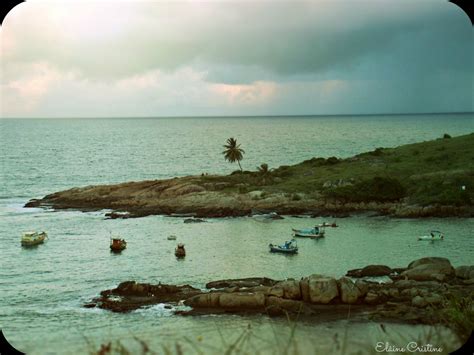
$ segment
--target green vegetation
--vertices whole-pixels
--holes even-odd
[[[391,326],[380,323],[380,327],[374,329],[365,338],[355,339],[349,335],[347,327],[339,333],[335,333],[333,337],[322,339],[317,337],[302,339],[296,321],[288,324],[287,328],[284,332],[275,330],[266,336],[253,329],[250,324],[245,328],[235,330],[232,336],[224,335],[221,330],[217,330],[220,336],[219,340],[202,337],[193,338],[185,336],[179,341],[171,341],[165,342],[155,348],[138,337],[133,336],[133,344],[129,341],[124,342],[119,340],[100,345],[99,350],[92,342],[88,341],[90,355],[96,355],[163,354],[167,355],[200,354],[252,355],[261,354],[290,355],[315,354],[360,355],[380,354],[385,342],[397,347],[406,347],[410,343],[422,346],[429,344],[434,348],[441,348],[441,354],[447,354],[456,349],[466,341],[463,337],[460,342],[451,332],[441,327],[429,327],[417,335],[408,335]]]
[[[261,167],[257,167],[257,170],[261,180],[261,184],[264,185],[271,182],[272,180],[271,172],[268,166],[268,164],[264,163],[259,166]]]
[[[254,190],[262,190],[270,193],[288,193],[350,202],[387,201],[395,201],[401,199],[409,203],[423,205],[436,204],[462,206],[474,203],[474,132],[472,134],[446,139],[448,135],[439,139],[392,148],[377,148],[373,151],[360,154],[350,158],[340,159],[336,157],[322,158],[313,158],[292,166],[283,166],[269,171],[267,164],[262,164],[256,172],[244,171],[226,176],[204,176],[201,182],[227,182],[226,188],[222,191],[243,193]],[[232,162],[240,160],[242,151],[234,138],[230,138],[226,146],[226,159]]]
[[[468,338],[474,328],[474,296],[466,297],[459,297],[453,296],[446,300],[442,311],[442,315],[445,320],[446,325],[452,328],[463,343]]]
[[[240,144],[237,144],[237,143],[236,139],[232,138],[227,139],[227,143],[223,146],[226,150],[221,153],[224,154],[225,160],[229,161],[231,163],[237,162],[242,173],[242,168],[240,162],[243,158],[244,150],[240,148]]]
[[[377,176],[370,179],[366,179],[356,183],[345,186],[328,189],[323,192],[326,197],[331,197],[337,200],[341,200],[344,202],[366,202],[370,201],[381,202],[391,202],[399,200],[404,197],[406,193],[406,189],[397,179],[388,177],[381,177]]]

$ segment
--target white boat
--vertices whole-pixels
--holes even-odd
[[[429,235],[420,236],[419,235],[418,240],[426,241],[443,240],[444,238],[444,234],[441,232],[436,230],[432,230]]]
[[[258,214],[252,215],[252,218],[257,221],[267,223],[277,219],[283,219],[282,217],[275,212],[269,212],[271,213],[262,214]]]
[[[43,231],[44,232],[37,232],[34,231],[30,232],[25,232],[22,236],[21,241],[21,245],[24,246],[32,246],[40,244],[44,242],[47,237],[47,233]]]
[[[325,233],[325,230],[323,226],[319,225],[312,228],[296,229],[292,229],[295,237],[304,237],[316,239],[314,238],[320,238],[324,237]]]

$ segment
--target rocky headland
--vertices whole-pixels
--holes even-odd
[[[102,291],[99,297],[84,306],[97,307],[116,312],[127,312],[157,304],[164,303],[166,308],[175,309],[175,313],[182,315],[225,314],[264,314],[272,316],[287,316],[323,321],[351,318],[359,320],[376,320],[393,321],[414,324],[445,324],[451,321],[451,316],[457,312],[468,312],[464,314],[473,322],[474,266],[461,266],[454,268],[448,259],[437,257],[426,257],[412,262],[405,268],[393,268],[383,265],[370,265],[361,269],[349,270],[345,276],[338,279],[328,276],[315,274],[299,279],[275,280],[263,277],[214,281],[206,284],[204,290],[185,285],[150,284],[127,281],[120,284],[114,289]],[[452,309],[454,303],[468,309]],[[180,305],[190,306],[183,309]],[[383,275],[384,282],[379,281]]]
[[[30,200],[25,207],[52,207],[56,209],[76,209],[85,211],[107,209],[114,210],[108,218],[125,218],[159,214],[209,217],[246,216],[256,210],[264,212],[271,211],[290,215],[301,214],[342,217],[357,213],[413,218],[443,216],[474,217],[474,133],[464,136],[440,139],[392,148],[380,148],[345,159],[331,158],[314,158],[292,166],[284,166],[266,171],[238,171],[226,176],[206,174],[169,179],[80,187],[50,194],[40,199]]]

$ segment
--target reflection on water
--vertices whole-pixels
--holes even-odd
[[[192,335],[205,333],[207,323],[200,318],[169,317],[162,309],[154,308],[125,315],[80,308],[83,304],[103,290],[129,279],[155,283],[159,282],[181,284],[187,283],[201,288],[208,281],[224,278],[263,276],[279,279],[290,277],[298,278],[314,273],[341,276],[349,269],[372,264],[386,264],[390,266],[405,266],[414,259],[425,256],[446,256],[456,265],[471,263],[474,245],[472,234],[474,219],[436,219],[414,220],[356,217],[339,219],[337,228],[327,228],[325,238],[318,240],[298,239],[299,254],[292,257],[270,253],[268,243],[279,243],[291,238],[291,228],[309,227],[323,219],[289,217],[264,224],[248,218],[209,219],[206,223],[184,224],[182,218],[152,216],[136,219],[104,220],[104,212],[84,213],[72,211],[53,212],[38,210],[19,209],[16,214],[0,220],[2,262],[0,292],[3,296],[0,302],[1,327],[19,344],[28,346],[39,340],[62,343],[66,338],[72,348],[83,343],[83,334],[99,339],[124,336],[122,331],[152,334],[168,328],[171,333],[183,334],[184,329]],[[35,249],[20,248],[20,236],[22,231],[40,226],[48,231],[49,239]],[[120,254],[109,253],[109,233],[119,234],[128,240],[128,248]],[[434,227],[444,231],[446,239],[435,243],[418,241],[417,236]],[[218,317],[213,319],[212,326],[227,327],[230,323],[244,326],[245,320],[239,317]],[[185,260],[177,261],[173,253],[177,242],[183,242],[188,250]],[[166,240],[171,233],[177,236],[177,241]],[[35,220],[41,220],[41,224],[31,225]]]

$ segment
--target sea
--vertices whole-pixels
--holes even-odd
[[[257,316],[234,316],[230,315],[187,317],[175,315],[173,310],[160,305],[123,314],[82,307],[102,291],[127,280],[156,283],[189,284],[202,289],[207,281],[219,279],[262,276],[278,279],[292,277],[297,279],[315,273],[340,277],[349,269],[375,264],[403,267],[413,260],[425,256],[448,257],[454,266],[471,264],[474,259],[474,218],[454,218],[400,219],[362,216],[337,219],[287,217],[264,224],[247,217],[237,218],[207,219],[207,223],[185,224],[182,217],[152,216],[134,219],[108,220],[103,217],[107,211],[83,212],[71,210],[63,211],[23,207],[28,200],[73,187],[216,173],[229,174],[239,166],[225,162],[222,153],[227,138],[234,137],[245,151],[241,164],[244,170],[253,170],[264,162],[271,168],[294,164],[313,157],[347,157],[379,147],[391,147],[440,138],[446,133],[455,136],[472,133],[474,129],[474,113],[457,114],[341,116],[116,118],[32,119],[0,119],[0,328],[13,346],[28,354],[88,354],[98,350],[102,344],[117,340],[139,353],[142,340],[158,352],[218,353],[249,329],[253,329],[260,340],[253,346],[263,353],[272,353],[273,346],[295,329],[288,320]],[[296,328],[296,336],[302,343],[310,341],[307,350],[318,346],[334,350],[337,334],[344,334],[351,339],[373,335],[374,345],[377,338],[377,324],[368,323],[355,326],[348,320],[330,323],[299,322]],[[324,240],[299,240],[300,254],[293,256],[269,254],[268,244],[282,242],[291,238],[291,228],[306,227],[323,222],[337,222],[339,228],[328,228]],[[31,230],[46,230],[50,238],[42,246],[26,249],[19,246],[22,233]],[[109,252],[110,235],[120,235],[128,241],[128,248],[118,256]],[[419,242],[417,236],[426,234],[432,228],[445,232],[445,240],[438,242]],[[175,260],[174,251],[176,241],[186,244],[187,255],[184,260]],[[422,334],[427,328],[414,327],[409,334]],[[167,240],[170,234],[177,235],[177,241]]]

